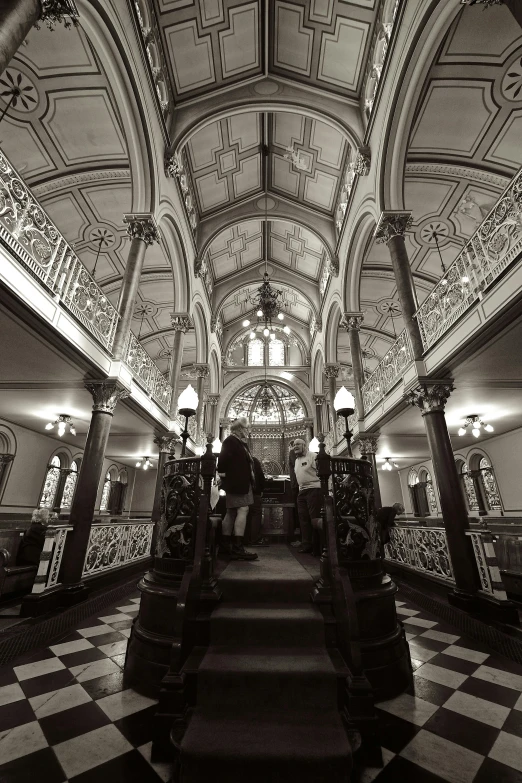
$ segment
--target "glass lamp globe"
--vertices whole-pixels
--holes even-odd
[[[254,331],[251,331],[249,337],[251,340],[255,339],[256,335]]]
[[[285,325],[283,329],[284,333],[288,335],[290,332],[291,331],[288,325]]]
[[[242,323],[243,328],[244,327],[248,327],[250,325],[250,321],[249,319],[245,319]]]
[[[472,430],[472,433],[477,439],[480,435],[480,429],[478,429],[475,425]]]
[[[338,391],[335,397],[333,405],[337,413],[341,412],[348,410],[352,413],[354,412],[355,404],[355,400],[352,394],[343,386],[338,390]]]
[[[266,338],[269,334],[269,329],[267,328],[266,328],[263,330],[263,334]]]
[[[462,427],[460,427],[458,431],[458,435],[460,436],[464,436],[466,433],[466,429]]]
[[[199,400],[197,392],[194,389],[190,383],[180,394],[178,400],[178,411],[192,411],[189,413],[184,413],[181,415],[193,415],[197,409]]]
[[[319,451],[319,445],[320,445],[318,440],[317,437],[313,437],[309,444],[309,451],[314,453],[318,453]]]
[[[54,427],[54,423],[52,422],[50,422],[46,424],[45,427],[46,430],[52,430]]]
[[[262,310],[258,310],[256,314],[257,316],[257,317],[261,318],[263,316],[263,312]]]
[[[487,423],[484,427],[484,429],[488,432],[492,432],[494,431],[494,427],[492,425],[488,424]]]
[[[278,313],[277,317],[279,320],[283,320],[284,319],[284,315],[281,311],[280,313]]]

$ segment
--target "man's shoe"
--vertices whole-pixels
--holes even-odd
[[[230,559],[233,560],[252,561],[258,559],[258,554],[245,550],[242,545],[236,545],[232,547]]]
[[[309,546],[303,545],[299,547],[298,552],[299,553],[308,554],[312,554],[313,550],[312,546]]]

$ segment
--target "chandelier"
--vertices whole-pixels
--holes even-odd
[[[143,470],[148,470],[151,466],[152,468],[152,463],[149,457],[147,456],[148,457],[144,457],[136,462],[136,467],[138,468],[142,466]]]
[[[494,431],[494,427],[490,424],[486,424],[482,418],[476,415],[471,415],[466,418],[464,424],[458,429],[458,435],[461,436],[468,434],[468,429],[471,425],[471,432],[477,439],[481,433],[481,427],[483,427],[486,432],[490,433]]]
[[[265,379],[262,390],[258,398],[256,407],[259,414],[265,418],[267,418],[273,413],[274,409],[274,401],[268,385]]]
[[[47,423],[45,427],[46,430],[51,430],[56,426],[57,426],[59,438],[63,436],[68,426],[71,435],[76,436],[76,431],[72,419],[69,415],[60,414],[56,420]]]
[[[400,467],[399,466],[396,462],[392,461],[391,462],[389,461],[393,458],[388,457],[384,457],[384,463],[382,466],[382,470],[390,471],[393,469],[392,466],[396,468]]]

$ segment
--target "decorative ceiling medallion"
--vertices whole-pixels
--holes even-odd
[[[278,84],[271,81],[264,80],[255,84],[253,87],[254,92],[260,95],[273,95],[279,92],[280,88]]]
[[[268,264],[267,263],[266,268],[264,264],[259,267],[259,269],[261,277],[264,277],[265,271],[269,274],[267,275],[272,275],[274,271],[274,267],[272,265]]]
[[[448,238],[450,231],[449,226],[444,221],[436,220],[426,224],[421,228],[419,233],[422,240],[427,244],[433,244],[436,239]]]
[[[383,298],[385,299],[380,300],[376,306],[377,311],[382,314],[393,318],[400,316],[402,313],[399,303],[392,299],[388,298]]]
[[[133,318],[138,319],[150,317],[157,313],[157,308],[153,303],[143,301],[135,305],[133,313]]]
[[[5,111],[11,108],[15,109],[19,112],[27,113],[33,111],[37,106],[39,102],[39,97],[34,85],[26,75],[14,69],[8,69],[0,80],[0,96],[3,102],[7,105]]]
[[[522,100],[522,57],[517,56],[514,62],[509,65],[501,83],[501,91],[504,98],[510,101],[518,101]]]
[[[112,249],[116,243],[116,236],[113,230],[103,225],[99,225],[91,228],[88,234],[88,239],[94,246],[96,250],[100,247],[104,250]]]
[[[163,348],[158,352],[157,357],[157,359],[167,359],[171,357],[172,353],[172,349],[168,348]]]
[[[266,210],[270,210],[274,209],[277,205],[277,201],[270,197],[263,197],[256,202],[256,206],[261,210],[265,211]]]

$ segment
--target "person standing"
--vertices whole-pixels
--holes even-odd
[[[299,487],[299,492],[297,498],[297,506],[302,537],[302,542],[298,552],[308,554],[313,553],[313,542],[312,535],[313,529],[319,529],[323,502],[323,494],[316,468],[316,455],[309,451],[304,440],[299,438],[294,441],[294,449],[296,456],[294,467],[295,476]]]
[[[247,529],[249,532],[249,542],[251,546],[268,546],[270,542],[261,534],[262,516],[262,496],[265,486],[266,481],[261,462],[253,455],[255,483],[253,489],[253,495],[254,499],[252,507],[250,505],[247,521]]]
[[[381,544],[381,557],[384,558],[385,554],[384,549],[384,545],[390,542],[390,529],[395,526],[395,517],[398,515],[404,514],[405,510],[404,506],[400,503],[396,503],[389,507],[381,507],[376,513],[376,521],[378,525]]]
[[[241,416],[230,425],[231,434],[224,440],[218,459],[218,471],[221,481],[221,485],[226,493],[226,505],[227,511],[222,523],[222,534],[220,552],[234,560],[256,560],[258,555],[244,549],[243,541],[249,507],[253,505],[254,501],[253,489],[255,482],[254,463],[248,445],[248,420]]]

